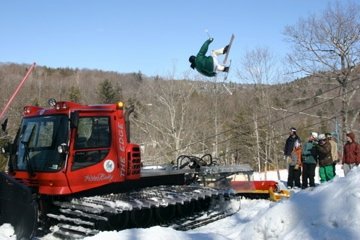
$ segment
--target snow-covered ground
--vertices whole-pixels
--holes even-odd
[[[237,214],[215,222],[194,230],[184,232],[158,226],[145,229],[132,229],[115,232],[102,232],[95,236],[86,239],[103,239],[110,240],[114,239],[131,240],[151,240],[155,239],[160,240],[188,240],[192,239],[201,240],[227,240],[232,239],[240,240],[257,239],[255,240],[268,239],[300,239],[298,240],[317,239],[335,240],[342,239],[360,239],[360,167],[353,169],[348,176],[344,177],[340,168],[337,169],[338,176],[333,181],[319,185],[312,190],[303,190],[293,193],[290,199],[276,203],[265,200],[247,200],[245,199],[241,201],[241,209]],[[17,239],[13,235],[13,228],[7,224],[0,226],[0,240]],[[277,179],[276,174],[268,172],[267,179]],[[281,181],[286,181],[286,171],[281,171]],[[47,236],[42,239],[56,239],[51,236]],[[262,178],[265,176],[257,175],[256,179]]]

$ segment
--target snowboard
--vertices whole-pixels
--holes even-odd
[[[233,35],[232,33],[229,44],[227,45],[229,46],[224,58],[223,63],[225,65],[227,61],[229,54],[233,41],[235,37],[234,33]]]

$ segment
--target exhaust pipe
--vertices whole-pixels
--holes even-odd
[[[131,105],[127,108],[126,109],[125,115],[126,129],[125,129],[126,131],[128,144],[129,143],[131,142],[130,139],[131,135],[130,137],[130,119],[129,119],[132,112],[134,112],[135,107],[133,106],[135,105]]]

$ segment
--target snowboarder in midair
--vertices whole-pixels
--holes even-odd
[[[229,67],[219,64],[217,57],[218,56],[224,54],[226,54],[229,48],[229,45],[223,48],[216,50],[211,51],[211,56],[206,56],[207,51],[210,44],[213,40],[213,38],[209,38],[209,39],[205,41],[197,55],[195,57],[194,55],[190,56],[189,61],[191,64],[191,68],[196,70],[200,73],[208,77],[212,77],[216,76],[216,72],[227,72],[229,71]]]

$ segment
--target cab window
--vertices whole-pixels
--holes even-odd
[[[74,163],[71,170],[75,170],[95,164],[101,161],[105,158],[108,153],[110,149],[111,140],[110,131],[110,121],[109,117],[80,117],[76,135],[75,146],[76,154],[75,152]]]

